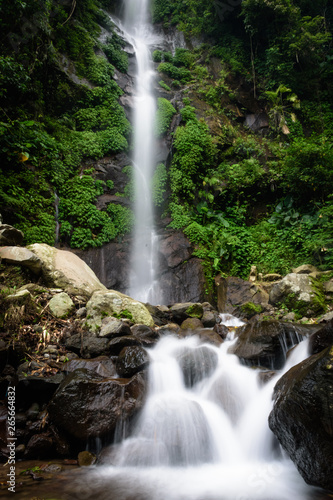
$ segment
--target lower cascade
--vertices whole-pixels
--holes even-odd
[[[88,474],[89,482],[84,486],[85,498],[98,494],[98,498],[124,500],[136,499],[155,500],[302,500],[316,498],[316,489],[306,485],[293,464],[283,453],[268,426],[268,416],[272,407],[272,394],[274,386],[283,373],[307,357],[308,340],[301,342],[291,353],[283,369],[264,385],[258,377],[259,371],[242,365],[237,356],[227,353],[234,341],[232,334],[219,348],[209,344],[202,344],[196,336],[179,339],[173,336],[164,337],[150,350],[149,387],[145,405],[129,436],[113,446],[103,455],[103,464]]]

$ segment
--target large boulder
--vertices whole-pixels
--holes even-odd
[[[267,308],[269,296],[265,290],[258,285],[248,281],[243,280],[237,277],[231,277],[225,278],[220,275],[216,277],[215,282],[217,289],[218,304],[217,304],[219,312],[228,313],[235,315],[238,317],[247,317],[250,310],[257,314]]]
[[[59,288],[73,295],[81,295],[89,298],[95,290],[106,290],[105,286],[99,281],[94,272],[90,269],[86,263],[73,253],[65,250],[60,250],[45,244],[36,244],[26,247],[39,258],[42,263],[42,271],[45,281],[51,286]]]
[[[275,388],[274,395],[275,400],[273,409],[269,417],[269,425],[283,447],[295,464],[307,483],[318,486],[328,490],[333,491],[333,382],[333,347],[329,347],[319,353],[310,357],[287,372],[278,382]]]
[[[321,283],[307,274],[290,273],[272,287],[269,296],[269,300],[271,304],[276,305],[284,304],[289,309],[296,310],[301,317],[311,312],[315,313],[323,311],[325,306],[323,288]]]
[[[53,423],[61,429],[80,441],[87,442],[88,438],[107,436],[115,430],[117,424],[135,415],[142,406],[144,400],[146,386],[144,378],[140,373],[129,379],[103,378],[92,372],[84,369],[78,369],[66,377],[48,406],[48,412]]]
[[[22,245],[24,237],[24,236],[23,232],[7,224],[0,224],[0,246],[13,245]]]
[[[41,273],[42,267],[42,263],[40,259],[32,252],[25,247],[9,246],[0,247],[0,258],[5,262],[10,264],[19,265],[27,268],[35,274],[37,275]]]
[[[270,369],[281,369],[285,362],[287,350],[307,336],[319,329],[318,325],[292,325],[294,324],[275,321],[252,321],[237,329],[237,342],[230,347],[229,352],[236,355],[248,364],[261,366]]]
[[[103,317],[110,316],[116,315],[122,317],[128,317],[135,323],[144,324],[148,326],[153,326],[154,324],[152,317],[143,303],[137,301],[119,292],[111,290],[107,291],[95,291],[87,304],[87,324],[93,332],[101,328]]]

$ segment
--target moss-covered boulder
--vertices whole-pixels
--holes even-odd
[[[319,313],[325,311],[325,299],[323,287],[321,282],[312,277],[307,274],[302,274],[290,273],[279,282],[274,285],[270,292],[269,299],[270,303],[276,306],[282,305],[286,306],[289,310],[293,310],[300,318],[310,313]]]
[[[87,326],[93,331],[97,331],[101,327],[103,318],[109,316],[126,317],[135,323],[142,324],[149,326],[153,326],[154,322],[150,314],[144,304],[133,299],[128,296],[112,290],[107,291],[95,291],[87,304]]]

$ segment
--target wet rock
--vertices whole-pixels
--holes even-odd
[[[37,419],[40,409],[39,404],[37,403],[33,403],[30,407],[26,413],[27,418],[32,421]]]
[[[36,434],[32,436],[26,446],[25,454],[25,458],[43,459],[52,456],[54,449],[54,443],[52,437],[49,433],[42,433],[40,434]]]
[[[106,290],[105,286],[100,282],[93,271],[88,267],[86,263],[73,253],[68,251],[57,249],[48,245],[35,243],[26,248],[32,252],[39,258],[42,263],[42,271],[45,281],[52,287],[58,287],[70,294],[75,295],[81,295],[88,298],[97,290]]]
[[[222,324],[216,324],[213,329],[222,339],[226,339],[229,333],[229,329],[226,325]]]
[[[75,307],[74,303],[67,293],[63,292],[55,295],[50,301],[48,305],[50,310],[51,314],[58,318],[65,318],[69,316]]]
[[[172,321],[181,323],[183,321],[188,318],[188,314],[186,312],[190,307],[194,305],[192,302],[186,302],[184,303],[177,303],[171,306],[169,310],[170,310],[170,316]]]
[[[217,354],[211,348],[204,346],[200,346],[189,350],[179,356],[178,361],[183,373],[186,387],[191,387],[203,379],[211,375],[217,366],[218,360]]]
[[[333,449],[332,445],[333,437],[332,415],[333,397],[333,348],[330,347],[315,355],[311,356],[288,371],[277,383],[274,392],[274,406],[269,418],[269,425],[284,449],[293,461],[304,479],[308,483],[328,490],[333,491]]]
[[[181,330],[193,330],[202,329],[203,327],[203,325],[199,318],[188,318],[182,322],[181,327],[180,325]]]
[[[151,328],[146,325],[133,325],[130,330],[132,335],[140,339],[140,340],[145,339],[150,339],[155,340],[159,339],[159,335],[155,330]]]
[[[113,362],[109,357],[105,356],[101,356],[93,359],[79,359],[71,360],[65,363],[62,368],[64,372],[70,373],[76,370],[81,368],[89,370],[94,372],[99,375],[103,377],[108,378],[116,376],[116,370],[115,366]]]
[[[78,465],[81,467],[91,466],[94,465],[97,459],[96,455],[88,451],[83,451],[78,454]]]
[[[0,224],[0,246],[21,245],[22,245],[24,237],[24,236],[23,232],[17,229],[10,225],[6,224]]]
[[[211,328],[215,326],[219,318],[218,313],[211,311],[205,310],[207,311],[204,311],[201,321],[204,327],[209,328]]]
[[[130,379],[105,379],[87,370],[80,369],[67,376],[50,403],[48,409],[50,417],[55,424],[70,435],[84,442],[89,438],[107,435],[114,431],[116,426],[121,420],[129,418],[136,414],[143,404],[145,393],[145,380],[141,374],[137,374]]]
[[[194,334],[198,336],[202,343],[209,343],[216,346],[217,347],[219,347],[223,341],[220,335],[217,334],[214,330],[208,329],[204,329],[197,331],[193,332]]]
[[[324,349],[333,345],[333,318],[331,321],[310,336],[309,341],[309,354],[316,354],[320,352]]]
[[[104,355],[109,353],[109,339],[105,338],[98,338],[91,334],[86,333],[82,335],[78,334],[73,335],[67,339],[65,344],[67,349],[85,358],[94,358],[99,356]]]
[[[125,335],[131,335],[131,331],[130,326],[126,323],[122,321],[112,317],[107,317],[102,320],[101,330],[97,336],[104,338],[109,338],[109,339]]]
[[[117,360],[116,367],[118,373],[120,377],[128,378],[132,376],[146,368],[149,362],[149,357],[146,351],[142,347],[134,346],[135,347],[130,346],[122,349],[119,355]]]
[[[127,318],[130,315],[134,323],[145,324],[152,327],[154,324],[153,320],[150,314],[144,304],[118,292],[111,290],[107,291],[95,291],[87,304],[87,323],[94,332],[102,326],[102,319],[105,315],[109,316],[125,314]]]
[[[304,329],[289,328],[289,324],[275,321],[252,321],[237,329],[237,341],[229,350],[229,352],[236,355],[246,362],[254,366],[262,366],[271,369],[280,369],[284,364],[286,357],[286,351],[299,341],[299,335],[302,336]]]
[[[150,304],[145,304],[147,308],[153,319],[154,323],[158,326],[160,326],[164,325],[168,323],[170,319],[169,308],[165,306],[154,306]]]
[[[260,371],[258,375],[258,378],[261,384],[264,385],[270,381],[275,375],[276,377],[277,372],[272,370],[267,370],[265,371]]]
[[[10,264],[19,265],[28,269],[37,275],[41,273],[42,265],[41,260],[32,252],[26,248],[22,247],[12,246],[7,246],[5,247],[0,247],[0,258],[5,262]]]
[[[70,444],[68,439],[56,426],[52,425],[51,424],[49,428],[52,436],[55,448],[57,455],[64,456],[68,456],[70,453]]]
[[[174,323],[170,323],[168,324],[163,326],[157,329],[157,333],[158,332],[160,336],[175,335],[179,332],[180,328],[180,327],[178,324]]]
[[[32,401],[41,405],[47,403],[51,398],[65,377],[62,373],[47,377],[46,376],[28,375],[22,373],[19,377],[18,383],[16,387],[16,399],[17,409],[26,409],[30,407]]]
[[[141,346],[142,342],[137,338],[132,335],[130,336],[125,336],[116,338],[111,340],[109,343],[108,347],[110,355],[114,355],[115,356],[119,355],[119,354],[124,347],[135,346]]]

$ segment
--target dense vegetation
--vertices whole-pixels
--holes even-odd
[[[153,180],[154,200],[160,211],[172,216],[171,226],[183,230],[196,247],[195,253],[204,259],[208,278],[221,271],[246,278],[251,264],[256,264],[260,272],[288,272],[292,266],[308,262],[325,269],[333,267],[333,201],[332,197],[333,177],[333,63],[332,36],[333,8],[328,0],[246,0],[242,2],[213,0],[152,0],[152,19],[166,28],[177,26],[190,42],[196,37],[200,42],[191,51],[180,47],[173,53],[156,50],[153,55],[165,97],[159,99],[155,130],[157,138],[167,134],[174,114],[180,112],[181,122],[174,135],[172,163],[158,165]],[[122,91],[114,79],[115,68],[124,74],[129,67],[123,42],[101,8],[113,7],[111,0],[45,1],[1,0],[0,8],[0,212],[5,221],[25,231],[26,243],[43,242],[55,244],[56,222],[60,223],[60,243],[82,248],[101,245],[130,231],[133,217],[130,209],[120,204],[110,203],[101,210],[96,208],[96,199],[103,193],[133,198],[133,187],[130,180],[123,193],[116,193],[113,181],[99,181],[93,166],[96,159],[130,150],[131,127],[119,102]],[[265,112],[270,124],[255,133],[245,126],[245,115]],[[183,104],[176,110],[166,97],[172,98],[174,90],[181,91]],[[111,34],[102,43],[99,38],[102,26]],[[59,199],[59,209],[56,221],[56,207]]]
[[[287,273],[294,266],[307,262],[313,263],[323,269],[332,268],[333,198],[332,100],[333,96],[332,75],[333,67],[332,32],[333,8],[327,0],[315,3],[305,0],[245,0],[241,2],[226,2],[203,0],[168,1],[154,0],[153,19],[167,28],[175,24],[189,38],[202,37],[204,44],[185,55],[183,48],[170,59],[170,54],[156,53],[154,59],[161,62],[158,69],[169,78],[168,86],[186,85],[182,122],[175,135],[173,160],[170,170],[172,227],[181,228],[197,247],[196,254],[205,259],[209,276],[219,271],[247,277],[251,264],[256,264],[259,271]],[[254,133],[244,127],[242,116],[260,110],[267,113],[270,127]],[[217,58],[222,63],[217,78],[213,68]],[[203,114],[202,101],[207,105]],[[249,96],[244,100],[244,88]]]

